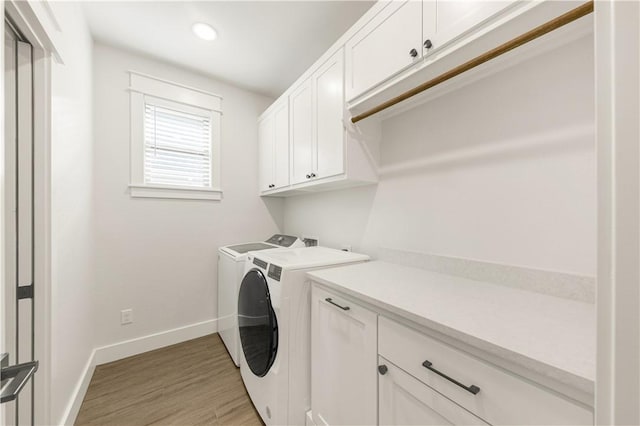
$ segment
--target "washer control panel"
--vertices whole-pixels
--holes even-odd
[[[270,264],[269,266],[268,273],[268,277],[277,280],[275,281],[280,281],[282,272],[282,268],[281,267],[274,264]]]
[[[296,241],[300,241],[297,237],[288,235],[280,234],[275,234],[265,242],[273,244],[284,247],[292,247]],[[300,246],[304,247],[304,243]]]
[[[253,264],[263,269],[266,269],[268,264],[268,263],[256,257],[255,257],[253,261]]]

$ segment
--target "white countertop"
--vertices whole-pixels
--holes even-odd
[[[313,280],[387,311],[471,345],[532,371],[593,395],[596,346],[596,314],[594,305],[522,290],[380,261],[313,271],[308,274]]]

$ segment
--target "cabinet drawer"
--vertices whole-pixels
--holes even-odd
[[[384,317],[380,317],[378,327],[379,354],[432,388],[441,393],[484,420],[493,424],[593,424],[593,415],[590,410],[502,370],[443,343]],[[480,388],[474,395],[474,387]]]
[[[405,372],[383,357],[379,357],[380,368],[384,368],[379,377],[379,425],[487,425],[487,423]]]

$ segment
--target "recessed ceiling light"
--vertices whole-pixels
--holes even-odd
[[[195,23],[192,28],[195,35],[204,40],[211,41],[217,39],[217,32],[214,28],[209,25],[205,23],[200,23]]]

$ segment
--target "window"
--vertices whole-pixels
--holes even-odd
[[[144,168],[144,178],[145,184],[152,184],[186,186],[205,188],[211,188],[211,113],[203,110],[199,113],[195,112],[188,112],[174,105],[168,105],[155,99],[145,99],[144,137],[145,145]]]
[[[220,200],[222,195],[219,185],[219,171],[220,97],[198,90],[137,73],[131,72],[131,196],[137,197],[200,199]]]

